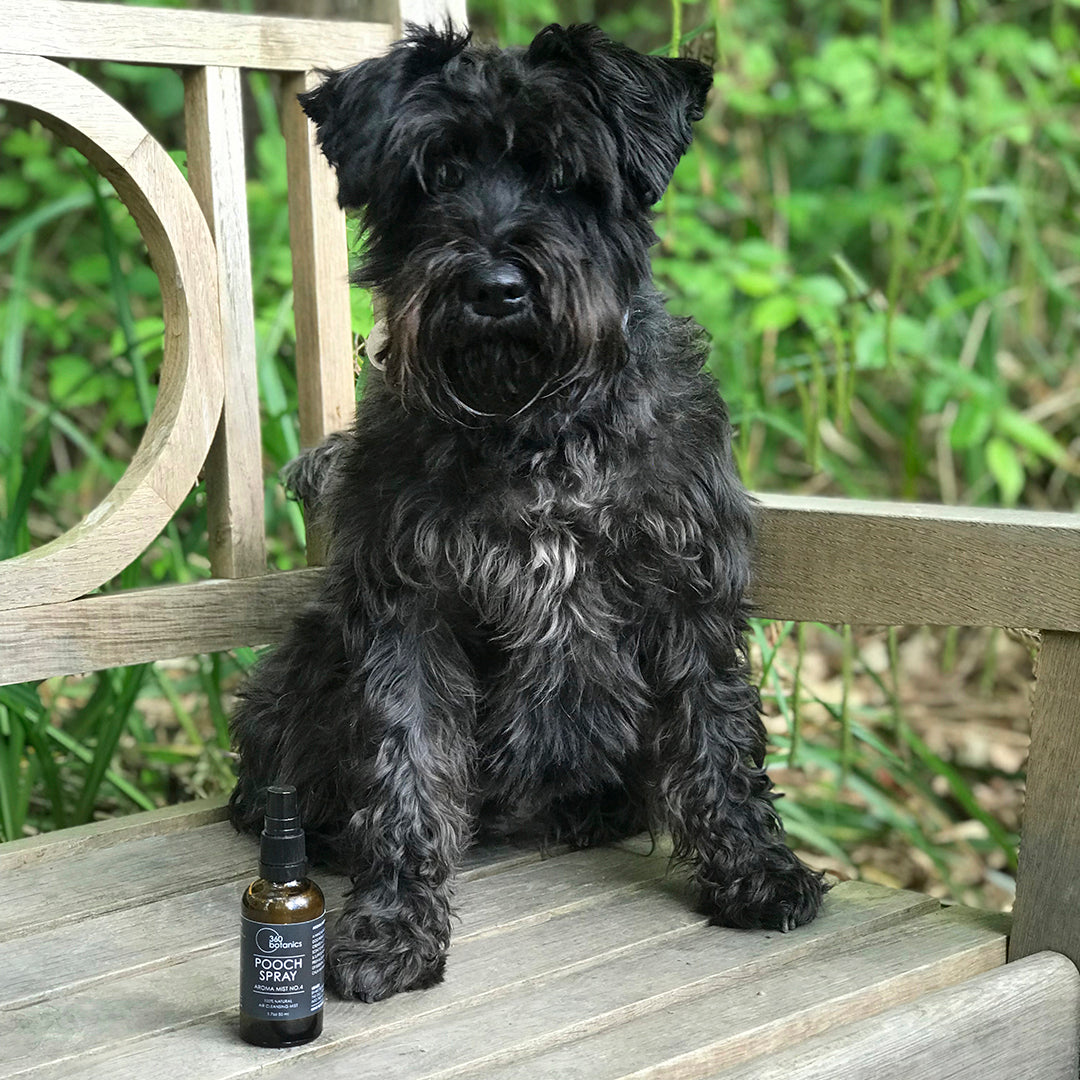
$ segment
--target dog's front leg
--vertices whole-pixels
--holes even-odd
[[[450,934],[452,880],[456,863],[472,835],[467,799],[473,759],[472,736],[476,694],[471,669],[454,635],[437,615],[412,609],[408,602],[397,601],[375,624],[358,676],[361,707],[359,802],[344,836],[353,881],[327,957],[331,983],[343,997],[375,1002],[399,991],[424,988],[441,981]]]
[[[787,930],[812,920],[826,890],[822,877],[805,866],[784,843],[782,827],[773,805],[772,784],[763,767],[766,739],[757,690],[748,682],[738,621],[702,606],[688,605],[664,619],[653,654],[662,705],[653,747],[658,817],[672,830],[677,854],[691,863],[704,910],[719,925]]]

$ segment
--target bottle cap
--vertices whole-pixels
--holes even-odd
[[[291,785],[274,785],[267,788],[267,803],[260,848],[260,877],[275,882],[291,881],[304,877],[306,872],[306,858],[305,835],[300,823],[296,788]]]

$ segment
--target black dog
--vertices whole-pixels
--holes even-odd
[[[242,762],[231,815],[242,829],[260,824],[262,787],[276,781],[296,784],[313,843],[352,875],[353,884],[328,961],[338,992],[368,1001],[440,981],[448,945],[454,865],[477,832],[519,833],[584,847],[653,826],[671,831],[716,924],[787,929],[815,916],[825,885],[785,847],[763,763],[765,734],[743,656],[752,507],[732,464],[726,408],[702,368],[705,352],[698,328],[668,315],[650,279],[651,213],[701,117],[712,74],[698,62],[647,57],[611,42],[596,28],[550,26],[524,51],[471,46],[467,35],[414,28],[387,56],[333,74],[301,100],[339,177],[341,204],[363,209],[368,235],[359,281],[378,288],[386,306],[386,343],[368,380],[354,429],[299,463],[292,477],[302,496],[319,504],[333,539],[323,592],[254,675],[233,722]]]

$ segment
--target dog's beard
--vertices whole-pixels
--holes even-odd
[[[462,303],[460,284],[470,268],[470,258],[445,247],[409,261],[408,268],[384,289],[387,305],[387,342],[382,355],[388,383],[408,402],[456,423],[473,424],[519,417],[548,399],[573,397],[595,388],[624,364],[627,355],[626,306],[604,278],[591,273],[586,263],[563,262],[554,267],[522,252],[514,253],[533,284],[526,310],[496,319],[474,314]]]

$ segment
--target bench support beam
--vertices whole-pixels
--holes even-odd
[[[1047,949],[1062,953],[1076,963],[1080,962],[1080,737],[1080,633],[1044,632],[1036,669],[1031,742],[1013,929],[1009,950],[1010,961]]]

